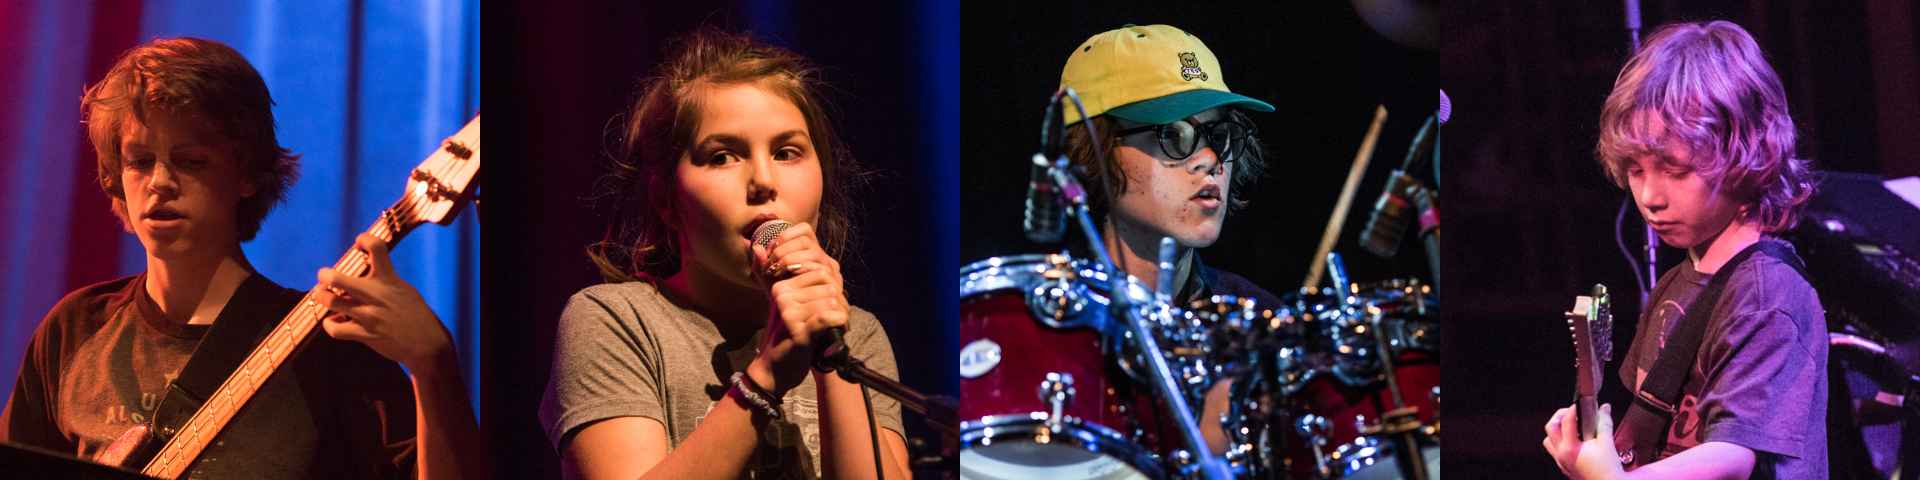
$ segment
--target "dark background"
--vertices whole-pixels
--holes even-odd
[[[609,120],[628,106],[637,79],[662,60],[664,41],[699,24],[754,31],[758,37],[789,48],[825,67],[842,134],[859,159],[882,176],[854,198],[863,205],[861,251],[844,261],[851,302],[875,313],[887,327],[905,384],[929,393],[955,396],[956,243],[955,204],[958,32],[958,5],[949,1],[887,2],[826,8],[748,1],[689,4],[653,1],[643,7],[588,7],[576,2],[509,2],[490,6],[486,14],[486,56],[489,167],[484,186],[486,375],[483,392],[488,432],[500,478],[557,477],[557,458],[535,415],[548,377],[554,322],[570,294],[601,281],[583,252],[586,245],[601,238],[609,220],[598,215],[585,199],[592,181],[602,172]],[[926,432],[910,411],[906,418],[910,439]]]
[[[1389,114],[1334,251],[1343,253],[1354,280],[1364,282],[1411,276],[1431,278],[1416,239],[1409,239],[1395,259],[1379,259],[1360,249],[1356,239],[1391,170],[1399,166],[1411,137],[1436,106],[1436,53],[1396,44],[1368,27],[1348,2],[1265,2],[1225,5],[1170,2],[1010,2],[967,7],[962,95],[965,100],[961,186],[963,263],[1012,254],[1057,252],[1063,245],[1038,245],[1025,239],[1021,225],[1031,156],[1039,150],[1040,122],[1070,51],[1091,36],[1126,25],[1170,24],[1199,37],[1219,59],[1229,89],[1276,106],[1275,113],[1250,113],[1267,148],[1268,173],[1257,185],[1231,193],[1252,200],[1247,209],[1230,213],[1218,243],[1200,253],[1209,265],[1245,276],[1273,293],[1292,292],[1300,287],[1376,105],[1385,104]],[[1067,242],[1082,250],[1084,242],[1078,233],[1069,233]],[[1415,175],[1430,180],[1429,168]]]
[[[1531,478],[1559,475],[1540,445],[1543,424],[1553,411],[1570,403],[1573,384],[1570,347],[1560,313],[1596,281],[1608,284],[1615,296],[1615,354],[1602,400],[1623,408],[1628,397],[1615,375],[1640,310],[1632,270],[1615,245],[1612,223],[1626,195],[1606,180],[1592,155],[1600,107],[1628,53],[1622,2],[1451,1],[1444,17],[1440,84],[1454,100],[1454,113],[1443,150],[1449,197],[1442,210],[1450,232],[1442,258],[1448,272],[1446,383],[1448,438],[1473,440],[1447,442],[1444,459],[1449,472],[1501,472],[1502,477]],[[1643,35],[1664,22],[1721,19],[1734,21],[1753,34],[1784,82],[1800,136],[1800,153],[1819,169],[1899,177],[1920,174],[1920,91],[1913,83],[1920,64],[1914,45],[1919,10],[1906,1],[1828,2],[1804,1],[1643,1]],[[1622,223],[1630,249],[1645,245],[1638,213],[1627,213]],[[1683,258],[1684,252],[1663,247],[1659,254],[1662,272]]]

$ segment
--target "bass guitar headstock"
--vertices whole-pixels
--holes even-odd
[[[476,116],[455,134],[442,141],[440,146],[410,173],[404,195],[389,210],[388,219],[395,234],[402,233],[414,226],[427,223],[450,224],[457,216],[461,208],[472,197],[479,182],[478,173],[480,169],[480,117]]]

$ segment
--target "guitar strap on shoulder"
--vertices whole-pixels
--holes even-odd
[[[1758,252],[1773,257],[1794,268],[1804,278],[1806,274],[1801,260],[1788,245],[1776,240],[1764,239],[1737,253],[1713,275],[1705,288],[1687,308],[1685,313],[1672,328],[1657,358],[1634,394],[1634,399],[1616,435],[1616,445],[1630,446],[1622,451],[1622,463],[1636,467],[1656,461],[1665,449],[1672,420],[1681,401],[1685,384],[1694,364],[1715,305],[1723,294],[1729,279],[1741,264]]]
[[[240,284],[174,380],[169,383],[150,420],[151,446],[162,445],[199,410],[209,396],[233,373],[267,332],[298,300],[290,302],[279,300],[288,296],[286,290],[256,273]]]

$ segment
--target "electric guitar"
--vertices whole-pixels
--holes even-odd
[[[1589,296],[1578,296],[1571,311],[1565,313],[1573,341],[1576,373],[1576,392],[1575,413],[1580,426],[1582,441],[1597,437],[1598,393],[1603,383],[1604,367],[1611,357],[1612,339],[1612,322],[1609,297],[1605,285],[1595,284]]]
[[[315,301],[312,290],[259,342],[211,396],[179,428],[169,429],[149,424],[132,428],[107,448],[97,460],[126,468],[139,468],[143,475],[169,479],[182,477],[275,372],[309,342],[328,311]],[[427,223],[450,224],[475,191],[480,165],[480,121],[477,115],[411,171],[402,197],[384,211],[365,232],[385,242],[391,248],[415,227]],[[370,257],[359,250],[350,250],[333,265],[341,273],[361,278],[370,274]],[[154,448],[163,439],[165,444]]]

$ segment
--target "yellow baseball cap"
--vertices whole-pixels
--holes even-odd
[[[1072,52],[1061,75],[1061,86],[1075,89],[1087,109],[1087,117],[1105,114],[1144,124],[1166,124],[1215,107],[1234,106],[1262,112],[1273,112],[1275,107],[1265,102],[1231,92],[1225,83],[1217,58],[1197,37],[1169,25],[1127,26],[1092,36]],[[1077,108],[1065,106],[1065,124],[1071,125],[1083,119]]]

